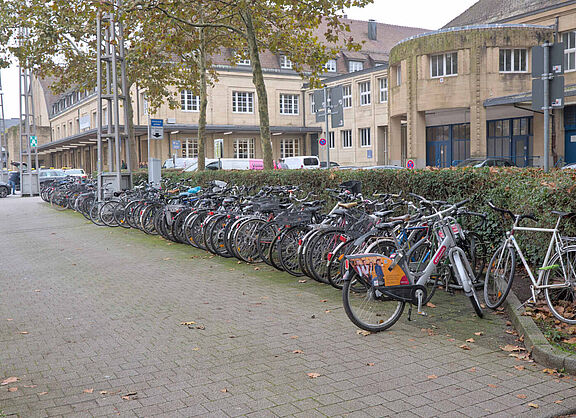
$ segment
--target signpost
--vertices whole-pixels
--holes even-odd
[[[151,138],[159,140],[163,140],[164,136],[163,119],[150,119],[150,134]]]
[[[534,78],[532,86],[532,109],[536,111],[543,111],[544,115],[544,169],[547,173],[550,168],[549,153],[550,155],[550,110],[555,109],[560,109],[564,107],[564,70],[563,66],[564,58],[564,51],[565,47],[563,43],[550,44],[549,42],[545,42],[542,46],[532,47],[532,77]]]
[[[30,135],[30,147],[35,148],[39,145],[38,144],[37,136],[33,135]]]
[[[322,138],[318,143],[322,146],[326,146],[326,140],[329,136],[330,125],[328,120],[328,116],[331,115],[331,125],[332,129],[341,127],[344,125],[343,114],[343,89],[341,85],[329,88],[325,86],[323,90],[318,90],[314,91],[313,95],[316,106],[315,112],[316,114],[316,123],[325,122],[325,138]],[[326,149],[327,167],[330,167],[330,145]],[[320,141],[324,140],[323,145]]]
[[[218,164],[220,170],[222,168],[221,163],[221,161],[220,161],[223,156],[223,139],[215,139],[214,142],[214,152],[215,158],[219,159],[218,160]]]
[[[172,140],[172,149],[175,150],[180,150],[181,148],[181,141],[179,140]]]
[[[320,138],[319,141],[319,145],[322,146],[326,146],[326,142],[327,143],[325,138]]]
[[[413,160],[408,160],[406,164],[406,167],[409,169],[413,169],[415,168],[415,164]]]

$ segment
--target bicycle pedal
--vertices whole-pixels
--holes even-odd
[[[418,311],[417,314],[422,316],[426,316],[425,317],[429,315],[424,311]]]

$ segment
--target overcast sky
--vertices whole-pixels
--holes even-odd
[[[379,22],[403,26],[409,26],[430,29],[439,29],[479,0],[374,0],[373,4],[362,9],[354,8],[346,10],[347,16],[352,19],[364,20],[373,19]],[[18,72],[16,68],[9,68],[1,71],[5,115],[7,119],[19,116],[18,91]]]

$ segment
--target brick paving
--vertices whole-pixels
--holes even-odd
[[[256,267],[208,256],[203,252],[134,231],[96,227],[76,213],[55,211],[38,198],[9,197],[0,201],[0,381],[14,375],[19,381],[0,387],[0,416],[42,417],[49,416],[85,417],[98,416],[286,416],[307,417],[336,416],[369,417],[394,415],[409,417],[442,416],[552,416],[576,411],[575,377],[544,374],[541,366],[512,358],[498,347],[515,341],[507,332],[506,317],[490,314],[485,320],[476,319],[466,298],[441,292],[432,300],[437,307],[428,309],[431,316],[408,322],[406,314],[390,331],[362,337],[343,313],[339,291],[310,281],[304,282],[262,266]],[[308,378],[307,373],[319,373],[318,378]],[[465,343],[471,350],[459,348]]]

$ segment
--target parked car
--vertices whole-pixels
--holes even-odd
[[[64,170],[56,169],[40,169],[39,172],[39,180],[40,184],[44,183],[44,182],[52,180],[59,179],[66,177]]]
[[[485,167],[512,167],[516,165],[509,160],[504,158],[493,158],[489,157],[487,158],[470,158],[463,161],[457,164],[457,167],[472,167],[476,168]]]
[[[287,165],[289,169],[316,169],[321,168],[319,158],[316,156],[297,156],[295,157],[287,157],[279,160]]]
[[[184,169],[184,171],[189,172],[197,171],[198,169],[198,161],[195,161],[195,162],[191,164]],[[205,166],[207,166],[211,163],[219,161],[217,159],[213,159],[205,158]]]
[[[336,168],[341,166],[336,162],[332,161],[330,161],[330,162],[330,167],[332,168],[336,167]],[[327,166],[327,162],[325,161],[321,161],[320,164],[320,168],[326,168]]]
[[[206,165],[206,170],[216,170],[220,169],[227,170],[263,170],[264,166],[262,159],[243,159],[224,158],[214,161]]]
[[[404,167],[392,165],[376,165],[378,166],[360,167],[365,170],[378,169],[398,170],[405,169]]]
[[[8,183],[2,182],[0,180],[0,198],[4,198],[10,194],[11,189]]]
[[[165,160],[161,168],[168,169],[182,169],[184,170],[194,165],[197,165],[197,158],[170,158]]]
[[[85,182],[88,176],[87,175],[83,169],[65,169],[64,172],[67,176],[77,177],[80,181]]]
[[[575,169],[576,171],[576,163],[572,163],[568,164],[562,167],[562,170],[567,169]]]

